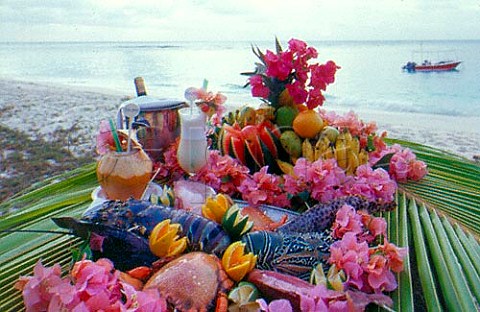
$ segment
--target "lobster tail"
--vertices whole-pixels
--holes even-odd
[[[265,231],[259,231],[243,235],[242,240],[246,245],[246,250],[257,255],[257,264],[256,268],[266,270],[271,270],[299,277],[305,280],[309,279],[312,269],[321,262],[325,269],[328,265],[329,250],[331,243],[325,235],[317,233],[299,234],[294,234],[280,233]]]
[[[337,211],[345,204],[352,206],[356,210],[366,210],[370,213],[393,210],[396,206],[395,202],[390,202],[386,203],[378,201],[371,202],[360,196],[345,196],[347,197],[342,197],[325,204],[321,203],[315,205],[305,212],[293,218],[288,222],[278,228],[277,231],[284,233],[307,233],[314,232],[319,233],[331,227],[335,219]]]

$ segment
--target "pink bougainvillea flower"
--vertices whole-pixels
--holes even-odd
[[[255,172],[251,178],[246,178],[238,188],[239,192],[242,194],[242,198],[248,202],[251,205],[255,207],[261,204],[268,204],[281,207],[285,207],[289,205],[289,201],[287,195],[281,187],[280,177],[276,175],[270,174],[267,172],[268,168],[267,166],[261,168],[258,172]]]
[[[427,165],[422,161],[416,160],[409,162],[408,173],[408,178],[414,181],[418,181],[425,177],[428,172],[427,169]]]
[[[385,219],[381,217],[375,217],[371,215],[365,211],[358,211],[357,214],[361,216],[361,221],[363,225],[368,231],[358,238],[360,241],[363,240],[367,241],[369,243],[374,241],[378,236],[382,235],[386,235],[387,224]]]
[[[393,201],[397,186],[394,180],[392,180],[389,174],[384,169],[380,168],[373,170],[370,166],[365,164],[358,167],[355,174],[355,179],[349,186],[348,193],[352,195],[360,195],[371,201],[380,200],[387,202]]]
[[[256,301],[260,306],[260,311],[271,312],[275,312],[279,311],[286,312],[292,312],[293,310],[291,305],[289,301],[285,299],[278,299],[271,301],[268,305],[267,302],[263,299],[257,299]]]
[[[34,274],[30,277],[20,277],[19,281],[15,284],[15,288],[22,291],[23,298],[26,311],[46,311],[50,308],[61,307],[63,308],[75,300],[75,290],[69,282],[69,281],[61,278],[61,268],[59,264],[56,264],[52,267],[44,267],[39,259],[34,268]]]
[[[99,155],[101,155],[105,154],[110,151],[115,149],[115,145],[113,136],[110,127],[109,121],[107,120],[101,120],[100,123],[98,132],[96,138],[96,150]]]
[[[377,254],[373,254],[370,258],[368,264],[364,266],[369,286],[373,289],[375,293],[386,291],[392,291],[397,288],[397,283],[394,275],[389,269],[387,263],[387,259],[383,255]]]
[[[387,260],[388,260],[389,266],[394,272],[402,272],[403,268],[404,259],[407,254],[407,249],[404,247],[399,247],[391,243],[385,238],[384,240],[384,244],[379,246],[378,249],[384,253]]]
[[[362,288],[363,284],[362,276],[363,270],[362,266],[368,262],[369,258],[369,248],[366,242],[358,243],[356,235],[351,232],[347,232],[340,241],[334,242],[330,248],[331,254],[329,260],[329,262],[336,265],[339,269],[343,269],[348,277],[347,282],[348,285],[353,285],[360,289]]]
[[[194,181],[202,182],[211,187],[218,192],[224,193],[233,196],[239,195],[238,188],[249,175],[249,169],[237,160],[227,155],[221,155],[218,150],[213,150],[209,152],[206,166],[199,171],[195,176],[191,178]]]
[[[350,205],[344,204],[338,211],[336,214],[336,218],[333,224],[332,229],[333,230],[332,235],[335,238],[342,238],[345,233],[350,232],[357,234],[362,232],[363,228],[360,215],[358,215],[354,208]]]
[[[260,75],[254,75],[249,78],[249,82],[251,86],[251,90],[252,96],[257,97],[265,98],[266,99],[269,97],[270,93],[270,89],[266,86],[264,85],[263,81],[263,77]]]

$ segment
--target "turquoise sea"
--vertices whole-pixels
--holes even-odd
[[[261,49],[274,49],[274,40],[267,42],[94,42],[71,43],[67,42],[51,43],[0,43],[0,78],[86,87],[94,89],[101,88],[110,90],[121,95],[134,95],[133,79],[137,76],[144,76],[150,96],[182,98],[184,89],[191,86],[201,86],[203,79],[209,80],[209,90],[223,92],[228,98],[228,106],[258,103],[259,99],[251,98],[249,89],[243,88],[247,78],[239,73],[252,70],[257,59],[250,49],[253,44]],[[328,41],[310,42],[309,45],[316,47],[319,53],[318,62],[323,62],[332,59],[341,67],[336,76],[336,82],[327,89],[325,108],[398,112],[410,112],[462,116],[480,116],[480,41]],[[451,50],[462,63],[457,71],[436,73],[404,73],[401,68],[407,61],[412,61],[412,50]]]

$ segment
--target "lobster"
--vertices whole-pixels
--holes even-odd
[[[180,235],[188,237],[188,250],[193,251],[202,251],[221,256],[232,241],[220,225],[203,217],[187,211],[159,205],[154,205],[147,201],[130,199],[125,202],[109,201],[86,211],[80,219],[68,217],[52,218],[59,227],[70,229],[74,235],[87,239],[96,235],[102,237],[104,243],[94,251],[94,257],[106,257],[111,259],[120,270],[127,270],[140,266],[149,266],[158,259],[149,249],[148,238],[154,226],[165,219],[171,219],[171,223],[178,223],[182,226]],[[241,239],[246,245],[246,249],[258,255],[257,268],[276,271],[307,279],[311,269],[319,263],[326,266],[330,247],[334,241],[328,229],[334,221],[336,212],[344,204],[352,205],[356,209],[366,209],[371,212],[393,209],[395,203],[371,203],[362,198],[354,196],[347,196],[328,203],[316,205],[306,212],[294,217],[275,231],[258,231],[245,234]]]

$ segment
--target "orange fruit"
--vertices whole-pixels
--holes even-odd
[[[322,119],[319,113],[313,110],[306,110],[299,113],[294,120],[292,125],[295,133],[303,138],[314,138],[322,129],[324,124]]]

